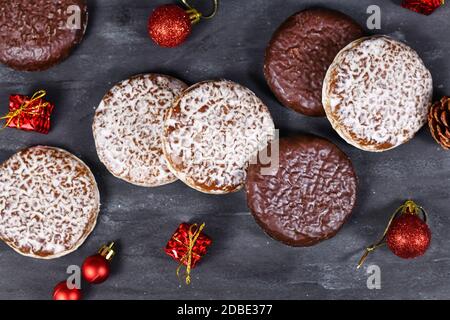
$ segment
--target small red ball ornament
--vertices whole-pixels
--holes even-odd
[[[429,247],[431,240],[431,231],[427,224],[427,215],[425,209],[411,200],[408,200],[394,212],[380,240],[376,243],[366,248],[365,252],[359,261],[357,268],[360,268],[369,254],[376,249],[387,243],[388,248],[397,256],[406,259],[411,259],[423,255]],[[421,219],[420,214],[424,217]]]
[[[192,31],[192,25],[197,23],[202,19],[210,19],[216,14],[218,7],[218,0],[213,0],[214,4],[214,10],[210,15],[206,16],[188,4],[187,0],[181,0],[187,9],[186,10],[177,5],[171,4],[159,6],[153,11],[149,18],[147,27],[150,38],[157,44],[162,47],[172,48],[181,45],[188,37]]]
[[[53,300],[81,300],[82,298],[82,294],[81,290],[76,288],[70,289],[69,289],[67,285],[67,281],[63,281],[59,283],[58,283],[53,292]]]
[[[160,46],[165,47],[174,47],[178,46],[184,42],[190,34],[192,30],[192,24],[188,13],[180,7],[176,5],[164,5],[155,9],[151,15],[148,22],[148,31],[151,38],[155,42]]]
[[[402,7],[406,8],[421,14],[428,15],[432,14],[436,9],[443,5],[445,1],[443,0],[403,0],[401,4]]]
[[[114,242],[113,242],[107,246],[102,246],[97,254],[89,257],[83,263],[81,271],[83,276],[86,281],[92,284],[98,284],[103,282],[109,277],[110,273],[110,263],[115,253],[114,249],[113,251]]]
[[[386,242],[390,250],[396,255],[405,259],[411,259],[423,255],[429,247],[431,239],[431,232],[427,224],[416,215],[408,213],[409,214],[404,214],[394,220],[391,225],[386,236]]]

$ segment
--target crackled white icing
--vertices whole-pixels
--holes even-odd
[[[99,210],[99,194],[94,177],[88,167],[80,160],[68,152],[60,149],[42,146],[38,146],[22,150],[0,165],[0,238],[19,253],[37,258],[50,259],[70,253],[79,247],[94,228]]]
[[[250,160],[261,150],[265,148],[274,135],[274,124],[267,108],[255,94],[248,89],[230,81],[222,80],[220,81],[208,81],[197,84],[186,90],[177,102],[168,112],[164,126],[163,142],[164,150],[170,167],[180,180],[199,191],[218,194],[232,192],[241,188],[246,176],[246,169]]]
[[[408,46],[396,40],[383,36],[376,36],[357,40],[350,44],[339,53],[328,71],[324,82],[323,93],[323,104],[328,118],[336,131],[349,143],[361,149],[369,151],[382,151],[391,149],[411,139],[420,128],[425,124],[432,97],[432,80],[431,75],[416,52]]]
[[[116,85],[105,95],[96,112],[93,124],[93,132],[99,158],[113,175],[136,185],[151,187],[167,184],[177,180],[168,168],[161,147],[161,133],[164,114],[181,92],[187,86],[182,82],[174,78],[162,75],[152,74],[146,74],[130,78]]]

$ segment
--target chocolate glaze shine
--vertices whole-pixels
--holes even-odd
[[[41,0],[37,1],[23,0],[0,0],[0,61],[12,68],[22,71],[38,71],[45,70],[64,60],[75,46],[82,40],[87,24],[87,5],[85,0]],[[80,28],[72,29],[66,25],[75,11],[68,10],[69,6],[78,6],[80,14]]]
[[[322,138],[305,135],[280,139],[280,158],[279,169],[275,175],[261,175],[261,164],[254,164],[249,167],[246,188],[248,205],[256,221],[271,237],[288,245],[295,246],[310,246],[335,235],[349,217],[356,202],[357,179],[350,160],[337,146]]]
[[[363,29],[349,17],[339,12],[326,9],[309,9],[297,13],[286,20],[275,32],[266,50],[264,71],[267,83],[279,101],[284,105],[296,111],[309,116],[326,116],[321,101],[322,84],[327,70],[337,53],[349,43],[363,36]]]

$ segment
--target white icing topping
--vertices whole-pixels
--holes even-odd
[[[336,131],[350,144],[367,151],[384,151],[395,147],[411,139],[426,121],[428,110],[432,97],[432,80],[431,75],[416,52],[406,45],[390,38],[378,36],[356,40],[339,53],[328,71],[324,82],[323,95],[323,102],[327,116]]]
[[[163,141],[164,151],[171,168],[178,178],[197,190],[209,193],[225,193],[235,191],[241,188],[246,176],[246,169],[251,158],[255,156],[257,152],[265,148],[274,135],[274,124],[267,108],[255,94],[248,89],[238,84],[228,81],[209,81],[197,84],[186,90],[168,113],[165,122]]]
[[[133,77],[116,85],[105,95],[96,112],[93,125],[93,131],[98,154],[100,159],[112,174],[131,183],[148,187],[157,186],[173,182],[176,178],[167,167],[161,147],[161,141],[162,123],[165,112],[186,86],[183,82],[167,76],[152,74],[147,74]]]
[[[39,258],[55,258],[71,252],[80,246],[93,229],[95,225],[99,209],[99,194],[95,180],[89,168],[80,160],[68,152],[57,148],[39,146],[26,149],[14,155],[0,166],[0,237],[9,245],[21,254]]]

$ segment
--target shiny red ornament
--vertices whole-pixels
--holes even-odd
[[[148,33],[152,40],[160,46],[165,47],[174,47],[178,46],[184,42],[190,34],[192,30],[192,24],[190,16],[187,12],[180,7],[176,5],[169,4],[158,7],[153,11],[148,21]]]
[[[377,242],[367,247],[364,253],[358,263],[357,268],[360,268],[370,253],[386,244],[391,251],[396,255],[405,259],[411,259],[423,255],[429,247],[431,240],[431,231],[427,224],[427,214],[425,209],[411,200],[407,200],[404,204],[397,208],[391,217],[383,234]]]
[[[81,290],[76,288],[70,289],[69,289],[67,285],[67,281],[63,281],[59,283],[58,283],[54,289],[53,294],[53,300],[81,300],[82,298],[82,294]]]
[[[431,232],[427,224],[421,219],[417,215],[406,213],[393,220],[393,221],[386,235],[386,242],[390,250],[396,255],[405,259],[411,259],[423,255],[429,247],[431,239]]]
[[[444,4],[444,0],[403,0],[401,4],[402,6],[403,7],[424,15],[429,15],[435,11],[438,8]]]
[[[54,104],[45,101],[44,98],[47,93],[43,90],[42,90],[35,93],[31,98],[23,95],[10,95],[9,112],[6,116],[0,118],[6,121],[4,126],[27,131],[33,131],[46,134],[50,131],[50,117],[54,108]]]
[[[83,277],[86,281],[92,284],[98,284],[103,282],[109,277],[110,273],[110,263],[115,253],[113,249],[114,243],[112,243],[108,246],[104,246],[100,249],[98,254],[86,258],[83,264],[81,269]]]
[[[210,238],[201,231],[204,225],[200,226],[200,227],[195,224],[182,223],[171,237],[166,246],[165,251],[167,254],[182,264],[188,266],[190,260],[190,268],[194,268],[201,259],[207,252],[207,248],[211,245],[212,241]]]
[[[98,255],[94,255],[87,258],[84,262],[82,266],[82,272],[84,279],[90,283],[98,284],[103,282],[109,277],[110,273],[110,269],[109,262],[102,256]]]

